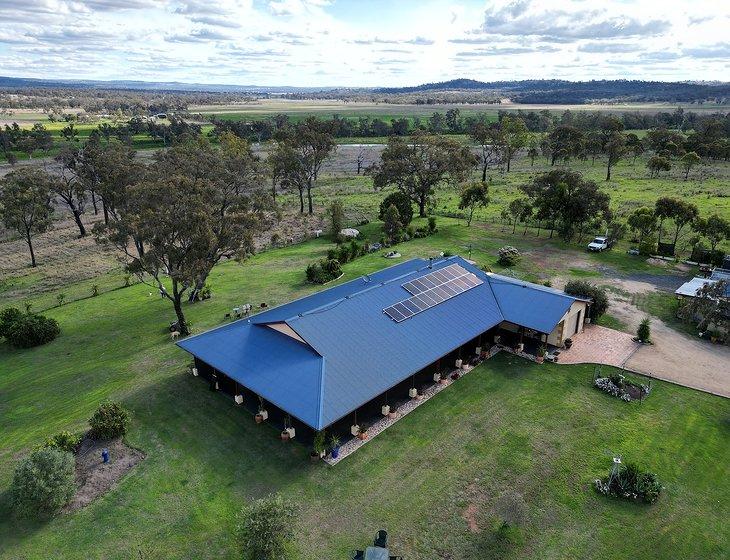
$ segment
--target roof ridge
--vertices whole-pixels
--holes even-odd
[[[295,320],[309,315],[326,311],[333,309],[345,301],[361,295],[375,289],[403,279],[408,276],[433,267],[433,260],[430,260],[424,267],[418,268],[402,274],[393,278],[367,286],[360,290],[306,311],[289,317],[284,320],[288,325],[290,320]],[[459,256],[452,256],[450,257],[445,257],[438,263],[454,260]],[[425,260],[418,257],[398,264],[404,264],[408,262],[419,260]]]

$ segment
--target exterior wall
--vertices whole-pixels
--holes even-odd
[[[547,344],[554,346],[562,346],[565,339],[574,336],[575,332],[575,326],[579,313],[581,313],[581,323],[579,329],[579,333],[584,330],[586,313],[588,305],[584,302],[575,301],[552,332],[548,337]]]

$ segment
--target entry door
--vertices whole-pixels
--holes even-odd
[[[577,316],[576,324],[575,329],[575,334],[579,333],[581,324],[582,312],[582,310],[580,310]]]

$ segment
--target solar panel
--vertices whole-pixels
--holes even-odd
[[[413,295],[409,298],[387,307],[383,310],[390,318],[399,323],[415,315],[483,283],[481,279],[459,265],[454,264],[403,284],[404,288]]]
[[[403,284],[404,288],[414,296],[442,285],[454,279],[471,274],[461,266],[457,264],[453,264]]]

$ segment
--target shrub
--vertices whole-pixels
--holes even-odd
[[[432,216],[431,215],[428,219],[428,230],[429,234],[432,234],[437,232],[436,222],[436,218]]]
[[[256,500],[244,506],[238,517],[237,532],[244,558],[251,560],[282,560],[290,557],[290,546],[293,533],[292,522],[295,516],[295,509],[294,505],[277,494],[271,494],[264,498]]]
[[[342,273],[340,262],[336,259],[323,259],[309,265],[306,270],[306,276],[308,281],[314,283],[323,284],[339,277]]]
[[[498,263],[503,266],[509,267],[514,266],[520,261],[521,257],[519,250],[514,247],[510,246],[502,246],[498,251]]]
[[[58,512],[71,498],[75,493],[74,470],[74,457],[68,452],[52,448],[44,448],[35,451],[29,456],[21,461],[16,468],[11,488],[11,498],[15,514],[21,517],[49,517]]]
[[[589,298],[593,301],[590,307],[590,317],[594,322],[607,311],[609,304],[607,293],[605,289],[584,280],[571,280],[566,285],[564,290],[567,294],[585,298]]]
[[[7,333],[12,325],[14,323],[23,315],[21,311],[14,307],[4,308],[0,313],[0,337],[7,336]]]
[[[622,498],[636,500],[641,500],[647,503],[654,503],[658,498],[662,490],[662,486],[657,476],[653,473],[644,471],[634,463],[627,463],[620,465],[615,475],[595,480],[596,489],[602,494]]]
[[[646,316],[641,322],[637,330],[637,337],[640,342],[648,342],[650,339],[650,319]]]
[[[384,221],[387,210],[393,205],[397,208],[400,220],[401,223],[405,226],[411,223],[413,216],[413,211],[412,202],[408,196],[399,191],[389,195],[381,202],[379,212],[379,219]]]
[[[29,348],[48,343],[56,338],[60,333],[60,328],[56,320],[42,315],[31,313],[26,313],[20,315],[16,320],[12,322],[5,333],[7,340],[14,346],[20,348]]]
[[[344,207],[342,203],[339,199],[335,199],[330,205],[328,209],[328,213],[330,220],[330,234],[334,240],[339,240],[340,236],[340,232],[343,228],[345,218]]]
[[[47,439],[43,446],[46,448],[54,448],[74,454],[81,440],[81,437],[69,431],[63,431]]]
[[[126,434],[129,422],[129,413],[119,402],[107,401],[100,405],[89,420],[92,434],[96,439],[107,440],[122,436]]]
[[[657,236],[652,233],[644,236],[638,248],[640,254],[646,256],[656,254],[657,250],[657,243],[658,245]]]

